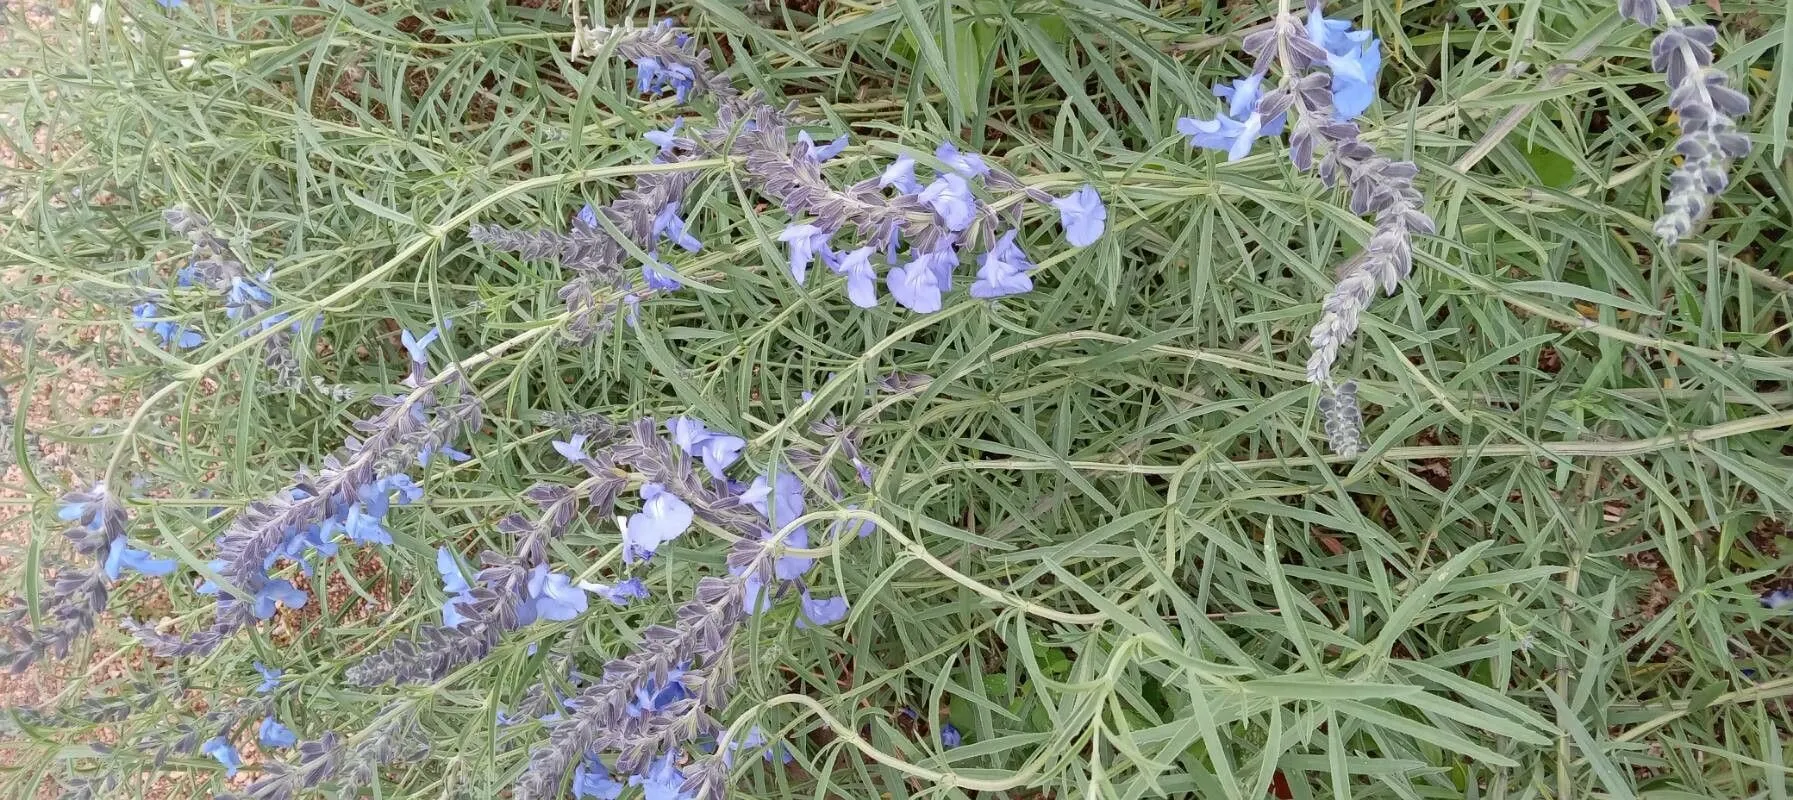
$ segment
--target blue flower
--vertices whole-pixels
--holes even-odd
[[[1334,114],[1337,119],[1353,119],[1363,114],[1376,98],[1376,83],[1380,65],[1379,40],[1371,43],[1369,48],[1360,54],[1343,56],[1328,54],[1328,66],[1333,78],[1332,85]]]
[[[428,364],[428,347],[440,337],[441,331],[439,327],[432,327],[421,337],[416,337],[408,330],[401,331],[401,342],[413,363]]]
[[[642,135],[644,139],[658,146],[660,155],[670,154],[676,145],[677,141],[677,134],[683,125],[683,118],[676,119],[669,129],[650,131]],[[594,218],[591,226],[595,228],[597,223]]]
[[[652,232],[655,237],[664,236],[673,240],[676,245],[690,252],[699,252],[702,248],[701,242],[688,233],[686,223],[679,215],[680,205],[677,200],[667,204],[656,216],[652,224]]]
[[[871,255],[876,251],[870,246],[855,249],[847,253],[841,261],[838,269],[846,278],[848,298],[857,306],[863,308],[871,308],[877,306],[876,284],[877,276],[870,262]]]
[[[869,519],[860,520],[838,520],[831,525],[829,531],[829,539],[835,539],[842,535],[851,527],[855,528],[858,538],[864,538],[875,532],[877,525]],[[847,505],[846,510],[857,510],[859,506]]]
[[[104,572],[109,579],[118,580],[122,571],[126,569],[133,570],[149,576],[165,576],[172,573],[177,566],[177,562],[171,559],[156,558],[145,552],[128,547],[125,536],[117,536],[110,541],[108,555],[103,565]]]
[[[677,416],[668,419],[666,425],[669,434],[674,444],[682,451],[688,454],[694,454],[701,443],[711,435],[705,423],[689,416]]]
[[[643,264],[642,269],[644,282],[648,288],[657,291],[672,291],[681,288],[683,284],[678,277],[663,265],[650,261]]]
[[[1228,152],[1229,161],[1236,161],[1248,154],[1252,144],[1258,137],[1279,135],[1286,121],[1286,114],[1280,114],[1267,122],[1254,110],[1262,96],[1262,76],[1254,73],[1229,85],[1217,84],[1212,91],[1218,98],[1229,101],[1228,111],[1211,120],[1180,118],[1177,124],[1178,131],[1190,137],[1190,145]]]
[[[956,748],[962,744],[962,734],[951,722],[943,724],[940,733],[942,744],[947,748]]]
[[[575,223],[587,231],[596,231],[599,227],[599,222],[596,209],[588,203],[583,205],[579,212],[574,216]]]
[[[218,736],[203,743],[200,748],[201,752],[215,759],[225,767],[227,777],[235,777],[242,763],[238,750],[224,736]]]
[[[998,240],[997,244],[988,252],[979,256],[980,268],[970,290],[971,296],[986,299],[1028,292],[1034,288],[1027,271],[1034,267],[1015,243],[1017,231],[1010,231]]]
[[[220,589],[216,582],[208,578],[201,581],[195,588],[196,593],[203,595],[214,596],[219,594]],[[214,573],[221,573],[228,564],[222,559],[214,559],[208,562],[208,569]]]
[[[936,286],[943,292],[951,290],[953,282],[953,274],[959,262],[959,255],[955,247],[955,243],[950,240],[938,242],[935,249],[921,254],[910,264],[911,268],[925,267],[934,273]]]
[[[439,455],[445,456],[454,462],[464,462],[471,459],[470,455],[445,443],[437,445],[433,448],[425,447],[418,452],[416,459],[419,467],[427,467],[432,458]]]
[[[894,300],[900,305],[917,313],[930,313],[940,310],[942,306],[942,292],[936,272],[919,258],[906,266],[892,267],[886,277],[887,285]]]
[[[570,621],[586,611],[588,607],[586,594],[582,589],[573,585],[566,575],[550,572],[546,564],[538,564],[533,568],[527,587],[538,618],[556,621]]]
[[[629,780],[630,785],[643,787],[643,800],[694,800],[695,794],[683,792],[684,775],[674,764],[675,752],[668,752],[639,775],[631,776]]]
[[[181,7],[185,0],[157,0],[158,5],[170,9]]]
[[[443,581],[445,591],[451,594],[458,594],[471,591],[471,587],[464,577],[460,569],[459,564],[453,553],[447,547],[443,546],[438,548],[436,556],[436,568]]]
[[[845,619],[849,611],[848,603],[845,597],[834,597],[817,600],[812,597],[808,591],[804,591],[801,596],[801,613],[796,621],[796,628],[832,625]]]
[[[762,729],[756,725],[739,741],[730,743],[728,751],[723,753],[724,764],[733,767],[733,755],[738,751],[762,748],[767,744],[767,739]],[[782,763],[789,764],[794,760],[794,756],[783,746],[764,749],[762,757],[766,762],[771,763],[775,753],[781,757]]]
[[[580,589],[595,594],[616,606],[625,607],[634,599],[645,599],[650,595],[639,578],[630,578],[614,585],[608,585],[591,582],[583,582],[578,585]]]
[[[577,464],[590,459],[584,450],[588,438],[586,434],[580,433],[571,437],[571,441],[551,441],[551,445],[555,451],[572,463]]]
[[[262,680],[255,691],[259,694],[267,694],[278,688],[284,671],[277,668],[270,668],[259,661],[254,661],[253,668],[261,675]]]
[[[823,162],[841,153],[848,145],[848,135],[842,135],[827,145],[818,147],[807,131],[800,131],[798,137],[799,143],[807,146],[809,150],[809,158],[813,161],[818,163]]]
[[[804,487],[800,479],[787,472],[776,472],[770,483],[765,477],[758,477],[740,497],[768,519],[770,529],[763,534],[768,538],[773,537],[787,525],[805,513]],[[782,556],[774,562],[774,575],[781,580],[793,580],[799,578],[812,567],[815,559],[802,556]],[[784,546],[792,548],[808,548],[809,542],[807,526],[799,526],[784,536],[782,540]]]
[[[772,604],[772,593],[757,575],[749,576],[744,580],[745,588],[743,599],[743,610],[750,615],[756,614],[769,610]],[[731,569],[731,573],[738,574],[738,572]]]
[[[881,173],[878,183],[879,188],[895,187],[901,194],[913,194],[920,191],[921,187],[914,174],[916,163],[915,159],[907,154],[897,156],[896,160]]]
[[[724,477],[724,470],[738,460],[747,443],[742,437],[719,433],[712,433],[699,444],[698,454],[702,459],[707,470],[714,476],[719,478]]]
[[[469,592],[465,592],[454,595],[442,603],[443,628],[458,628],[462,623],[471,619],[462,612],[460,605],[462,603],[474,602],[476,598]],[[530,621],[533,621],[533,608],[530,607]],[[518,624],[526,624],[521,619]]]
[[[1104,231],[1107,214],[1099,194],[1088,184],[1064,198],[1054,199],[1053,204],[1060,212],[1061,223],[1069,243],[1074,246],[1083,247],[1094,243]]]
[[[134,326],[140,329],[148,329],[160,339],[163,346],[173,344],[176,349],[189,349],[203,344],[205,338],[199,333],[167,320],[157,321],[153,319],[159,314],[159,307],[155,302],[145,301],[133,307],[132,312]]]
[[[617,800],[625,788],[624,784],[612,778],[600,760],[588,755],[575,769],[572,785],[573,796],[578,800]]]
[[[693,523],[694,513],[690,506],[667,490],[661,483],[647,483],[640,488],[643,510],[629,518],[623,532],[624,556],[626,563],[645,559],[655,553],[660,545],[682,535]]]
[[[253,611],[254,615],[257,619],[265,621],[272,618],[276,610],[276,602],[295,610],[303,608],[309,600],[308,595],[294,586],[291,582],[284,579],[273,579],[267,581],[262,588],[255,593]]]
[[[270,715],[264,718],[258,729],[258,741],[262,747],[293,747],[297,742],[297,737],[294,732],[282,724],[274,716]]]
[[[936,149],[935,156],[951,170],[966,177],[983,176],[989,172],[989,168],[980,155],[974,154],[962,153],[953,145],[949,143],[943,143]]]
[[[789,225],[777,238],[789,246],[789,270],[795,281],[801,286],[805,281],[808,268],[818,253],[826,254],[831,252],[828,242],[833,237],[833,231],[823,229],[808,223]]]
[[[1308,38],[1327,52],[1328,67],[1332,74],[1334,117],[1344,120],[1352,119],[1362,114],[1374,100],[1377,79],[1381,63],[1380,42],[1368,30],[1352,30],[1352,22],[1325,18],[1317,7],[1310,10],[1306,26]]]
[[[637,71],[636,80],[636,94],[643,94],[657,90],[661,83],[660,79],[661,63],[658,58],[649,56],[640,58],[636,62]]]
[[[409,476],[403,473],[395,473],[376,482],[377,490],[383,498],[387,492],[397,492],[397,502],[401,505],[408,505],[420,499],[423,493],[421,487],[417,486]]]
[[[674,63],[663,66],[662,70],[666,78],[665,85],[674,91],[676,101],[682,103],[686,101],[695,83],[695,76],[690,67],[681,64]]]
[[[1763,595],[1760,599],[1761,604],[1766,608],[1773,610],[1783,610],[1793,606],[1793,591],[1783,589],[1773,591]]]
[[[975,200],[965,179],[957,174],[948,173],[939,176],[916,196],[918,200],[932,209],[951,232],[963,231],[973,221]]]
[[[358,543],[392,545],[393,540],[390,533],[382,524],[382,515],[375,514],[361,506],[350,507],[343,525],[344,532],[350,540]],[[373,506],[373,503],[364,498],[364,506]]]
[[[781,528],[804,514],[806,508],[805,489],[800,479],[789,472],[775,472],[770,482],[765,476],[756,477],[747,489],[740,494],[740,499],[748,504],[769,521],[775,529]]]
[[[637,688],[635,698],[628,702],[624,712],[631,718],[638,719],[647,714],[663,710],[672,704],[691,697],[681,680],[689,664],[681,663],[668,670],[665,680],[661,682],[650,678],[641,686]]]

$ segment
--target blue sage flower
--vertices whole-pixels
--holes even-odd
[[[1100,196],[1092,186],[1086,185],[1068,196],[1054,200],[1053,205],[1060,213],[1061,224],[1065,232],[1067,241],[1074,246],[1083,247],[1094,243],[1104,231],[1107,214]]]
[[[954,725],[949,722],[943,725],[940,732],[942,744],[947,748],[956,748],[962,744],[962,734]]]
[[[224,766],[227,778],[235,776],[242,765],[241,757],[237,749],[224,736],[218,736],[203,743],[200,749],[202,753],[211,757]]]
[[[970,293],[973,297],[988,299],[1032,291],[1033,284],[1027,272],[1034,267],[1015,243],[1017,231],[1010,231],[1001,237],[991,250],[978,256],[980,267],[977,273],[977,278],[970,287]]]
[[[671,153],[676,145],[678,133],[684,122],[683,118],[676,119],[669,129],[650,131],[643,134],[643,138],[659,147],[659,155],[666,155]],[[592,228],[596,227],[595,215],[592,221]]]
[[[686,223],[679,214],[680,206],[678,200],[665,205],[652,222],[652,232],[657,237],[663,236],[673,240],[676,245],[690,252],[699,252],[702,248],[702,243],[688,232]]]
[[[1760,601],[1764,607],[1773,610],[1782,610],[1793,607],[1793,591],[1783,589],[1770,592],[1761,597]]]
[[[840,263],[837,271],[845,276],[849,300],[855,305],[862,308],[871,308],[877,305],[876,283],[877,279],[876,273],[869,260],[875,249],[869,246],[855,249],[845,254]]]
[[[271,619],[277,610],[276,602],[292,609],[302,609],[308,602],[308,595],[294,586],[291,582],[284,579],[274,579],[266,582],[264,586],[255,593],[253,600],[253,612],[256,618],[263,621]]]
[[[159,577],[171,574],[177,566],[177,562],[171,559],[156,558],[146,552],[129,547],[125,537],[119,536],[111,540],[108,553],[103,566],[104,573],[111,580],[118,580],[122,571],[127,569],[151,576]]]
[[[345,534],[351,541],[358,543],[392,545],[393,540],[389,531],[384,527],[381,516],[364,509],[368,504],[350,507],[342,526]]]
[[[608,585],[592,582],[582,582],[578,584],[580,589],[595,594],[616,606],[625,608],[633,599],[645,599],[650,595],[639,578],[630,578],[614,585]]]
[[[629,782],[631,786],[639,786],[643,788],[643,800],[695,800],[697,795],[683,791],[685,777],[675,764],[675,752],[668,752],[646,769],[642,774],[631,776]]]
[[[428,347],[440,337],[442,330],[438,327],[433,327],[420,337],[415,336],[408,330],[401,331],[401,343],[414,364],[428,366]]]
[[[262,676],[262,681],[255,690],[258,694],[265,694],[273,692],[278,687],[283,675],[283,670],[268,667],[259,661],[254,661],[252,667]]]
[[[147,329],[157,337],[163,346],[173,345],[176,349],[183,350],[200,346],[204,341],[204,337],[197,331],[186,328],[171,321],[154,319],[160,313],[159,306],[151,301],[145,301],[133,307],[132,312],[134,326],[140,329]]]
[[[789,270],[795,281],[801,286],[805,281],[808,268],[818,253],[826,254],[831,252],[829,242],[834,233],[809,223],[789,225],[778,237],[779,241],[786,243],[789,247]]]
[[[787,472],[775,472],[772,481],[760,476],[739,496],[769,521],[769,528],[764,534],[768,539],[805,513],[806,505],[803,484],[799,478]],[[813,566],[815,559],[802,556],[781,556],[774,563],[774,575],[781,580],[794,580],[799,578]],[[796,527],[783,537],[783,545],[792,548],[808,548],[809,540],[807,525]]]
[[[848,135],[842,135],[827,145],[818,147],[808,131],[800,131],[798,135],[799,143],[807,145],[810,159],[818,163],[826,161],[844,151],[848,144]]]
[[[274,716],[270,715],[264,718],[258,729],[258,742],[263,748],[284,747],[291,747],[297,744],[297,737],[294,732],[282,724]]]
[[[917,200],[933,210],[948,230],[957,233],[968,227],[974,218],[976,202],[964,177],[953,173],[946,173],[939,176],[917,195]]]
[[[681,288],[683,284],[670,270],[662,271],[666,269],[663,265],[651,261],[643,263],[642,270],[644,282],[648,288],[657,291],[672,291]]]
[[[693,509],[659,483],[646,483],[639,489],[643,504],[642,511],[632,515],[624,526],[623,537],[625,563],[644,560],[656,552],[659,546],[683,534],[694,523]]]
[[[1335,118],[1343,120],[1353,119],[1361,115],[1375,99],[1376,85],[1381,62],[1380,43],[1368,30],[1354,30],[1350,21],[1325,18],[1316,6],[1310,10],[1306,26],[1308,39],[1326,51],[1328,68],[1332,75],[1333,110]]]
[[[584,230],[590,232],[594,232],[600,227],[596,209],[589,203],[583,205],[579,212],[574,216],[574,222]]]
[[[796,628],[831,625],[846,619],[850,607],[845,597],[834,597],[815,600],[807,590],[801,593],[801,612],[796,621]]]
[[[963,153],[950,143],[943,143],[936,148],[935,157],[954,172],[967,178],[987,175],[990,169],[980,155],[968,153]]]
[[[588,755],[575,769],[572,785],[573,795],[576,800],[617,800],[625,789],[625,785],[611,777],[601,761]]]
[[[584,590],[572,584],[567,575],[549,571],[547,564],[536,564],[532,570],[527,586],[536,617],[556,621],[569,621],[584,613],[588,607],[587,597]]]
[[[894,300],[900,305],[917,313],[930,313],[940,310],[942,306],[942,289],[939,283],[938,273],[922,260],[925,256],[902,266],[891,268],[886,277],[886,283]]]
[[[902,194],[914,194],[922,190],[921,184],[916,180],[914,172],[916,164],[915,159],[907,154],[897,156],[896,160],[881,173],[878,183],[880,189],[894,187]]]
[[[170,9],[179,8],[184,4],[184,0],[157,0],[158,5],[164,8]]]
[[[588,434],[578,433],[571,437],[571,441],[561,441],[557,440],[551,441],[551,445],[556,452],[565,458],[571,463],[578,464],[591,459],[585,452],[585,445],[588,440]]]
[[[1219,98],[1229,101],[1228,111],[1210,120],[1180,118],[1177,123],[1178,132],[1190,137],[1190,145],[1211,149],[1227,151],[1229,161],[1236,161],[1248,154],[1253,143],[1258,137],[1279,135],[1286,121],[1286,114],[1279,114],[1267,122],[1255,110],[1262,95],[1262,75],[1255,74],[1236,80],[1229,86],[1218,84],[1213,87],[1213,93]]]

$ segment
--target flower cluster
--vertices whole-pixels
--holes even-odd
[[[1745,157],[1752,147],[1748,135],[1740,131],[1735,120],[1749,113],[1751,103],[1747,95],[1729,86],[1727,76],[1713,66],[1713,49],[1719,32],[1710,25],[1683,25],[1676,21],[1654,38],[1651,49],[1653,71],[1665,75],[1670,92],[1667,104],[1679,120],[1680,132],[1674,151],[1683,159],[1670,176],[1662,215],[1655,221],[1654,232],[1670,247],[1688,235],[1711,213],[1714,199],[1728,187],[1730,162]],[[1621,14],[1646,26],[1654,26],[1658,18],[1658,0],[1619,0]],[[1668,0],[1664,8],[1671,9],[1688,5],[1688,0]]]
[[[205,342],[204,336],[198,331],[161,317],[161,308],[155,299],[146,299],[132,307],[132,323],[136,328],[149,331],[158,338],[162,346],[182,350],[196,348]]]
[[[626,561],[638,562],[657,557],[664,545],[685,535],[699,519],[739,536],[728,557],[728,575],[701,578],[694,598],[679,607],[673,625],[648,627],[637,651],[607,663],[598,680],[583,687],[548,718],[550,741],[535,750],[514,794],[520,798],[550,798],[570,773],[578,796],[608,797],[624,783],[648,787],[656,798],[718,797],[728,775],[719,755],[681,768],[681,753],[696,757],[721,730],[711,715],[723,707],[735,681],[734,633],[749,614],[770,612],[776,600],[789,594],[800,598],[792,623],[800,627],[827,625],[844,620],[849,608],[845,597],[816,598],[802,580],[815,560],[783,552],[809,545],[808,527],[797,523],[807,505],[805,481],[789,471],[776,471],[743,484],[726,473],[740,462],[746,440],[690,417],[673,417],[663,427],[651,419],[635,420],[611,446],[592,452],[583,433],[553,444],[556,452],[594,476],[580,490],[601,495],[605,511],[620,489],[610,476],[639,473],[640,511],[618,521]],[[824,488],[835,484],[818,478]]]
[[[1324,18],[1318,6],[1311,6],[1302,33],[1283,39],[1304,62],[1316,66],[1323,64],[1329,78],[1327,102],[1334,120],[1351,120],[1360,117],[1374,101],[1381,64],[1381,43],[1368,31],[1358,31],[1349,21]],[[1177,131],[1189,137],[1190,145],[1227,152],[1229,162],[1245,158],[1258,138],[1280,136],[1287,121],[1287,108],[1259,107],[1265,95],[1263,83],[1270,64],[1267,52],[1260,51],[1255,72],[1226,84],[1216,84],[1211,91],[1226,104],[1226,110],[1211,119],[1179,118]]]
[[[274,373],[276,385],[287,391],[300,387],[299,368],[295,338],[316,327],[316,323],[306,325],[285,312],[273,311],[275,298],[270,286],[273,271],[265,270],[257,277],[232,252],[227,242],[213,231],[208,220],[188,209],[176,207],[163,212],[163,220],[173,231],[186,237],[194,246],[188,264],[177,272],[177,286],[184,289],[207,288],[222,299],[227,317],[239,323],[255,322],[241,331],[244,337],[279,327],[264,343],[264,362]],[[165,345],[171,344],[183,349],[197,346],[204,340],[198,333],[156,318],[160,310],[152,299],[133,308],[134,323],[155,333]]]
[[[384,521],[390,507],[415,502],[423,493],[406,471],[428,465],[435,456],[461,461],[470,457],[453,446],[456,439],[481,425],[479,401],[456,372],[452,372],[454,392],[439,401],[435,392],[447,379],[425,379],[428,345],[440,335],[438,330],[420,336],[404,335],[412,366],[403,384],[414,388],[409,394],[374,397],[379,412],[354,424],[367,438],[349,437],[341,453],[327,457],[320,474],[298,473],[292,485],[240,512],[216,541],[217,555],[197,591],[218,597],[215,623],[207,630],[184,639],[140,624],[126,623],[153,651],[163,655],[207,654],[233,632],[273,616],[279,606],[304,607],[308,597],[288,579],[275,576],[283,559],[310,575],[312,557],[332,557],[339,549],[339,537],[354,544],[389,545],[393,541]]]
[[[63,533],[76,552],[94,560],[91,567],[68,565],[59,570],[40,599],[42,624],[34,624],[23,601],[16,601],[0,615],[0,661],[18,673],[46,654],[65,658],[72,646],[94,628],[95,619],[108,603],[111,584],[130,571],[157,577],[169,575],[178,567],[174,560],[157,557],[131,546],[127,534],[129,517],[122,500],[101,481],[88,489],[66,493],[61,499],[56,517],[70,526]]]
[[[1338,268],[1338,282],[1323,300],[1321,317],[1308,336],[1312,350],[1306,370],[1308,380],[1320,387],[1330,447],[1340,455],[1355,456],[1362,447],[1361,414],[1354,389],[1347,391],[1335,382],[1332,371],[1345,343],[1353,336],[1378,288],[1390,295],[1412,272],[1412,237],[1435,232],[1435,223],[1423,210],[1424,199],[1413,183],[1419,171],[1412,162],[1387,159],[1361,140],[1359,127],[1351,119],[1361,114],[1374,99],[1381,44],[1366,31],[1356,31],[1349,22],[1324,18],[1318,0],[1310,0],[1305,25],[1288,13],[1280,13],[1268,28],[1247,36],[1242,45],[1254,58],[1254,73],[1217,92],[1232,101],[1228,114],[1214,120],[1183,120],[1194,144],[1227,150],[1232,158],[1242,157],[1265,130],[1279,131],[1293,113],[1289,156],[1299,169],[1312,169],[1316,150],[1325,150],[1317,171],[1327,186],[1345,185],[1350,188],[1349,207],[1354,213],[1374,216],[1374,231],[1363,251]],[[1263,78],[1280,64],[1280,84],[1264,92]]]
[[[933,154],[941,168],[924,183],[917,178],[915,156],[902,154],[875,176],[838,189],[823,176],[823,163],[843,153],[849,142],[843,135],[824,145],[794,124],[791,109],[774,107],[760,96],[742,97],[708,66],[708,53],[667,21],[648,28],[599,28],[581,33],[582,39],[604,44],[634,64],[639,93],[672,92],[679,103],[701,91],[717,99],[714,123],[701,126],[678,119],[667,129],[647,132],[655,163],[681,163],[708,156],[740,161],[744,185],[782,206],[792,219],[777,238],[787,246],[790,275],[801,286],[816,262],[843,277],[848,299],[862,308],[877,306],[881,280],[897,304],[921,314],[939,310],[962,258],[975,254],[978,268],[968,294],[989,299],[1031,291],[1034,264],[1019,244],[1019,230],[998,231],[1007,223],[977,191],[1017,193],[1057,209],[1067,242],[1078,247],[1094,243],[1105,230],[1107,212],[1097,191],[1089,185],[1059,199],[1026,184],[977,155],[944,143]],[[473,239],[530,258],[556,258],[574,269],[592,273],[561,292],[573,311],[573,332],[582,336],[601,329],[621,307],[633,311],[648,294],[677,290],[684,285],[676,269],[659,259],[658,243],[665,239],[692,253],[702,246],[680,214],[683,199],[698,174],[682,171],[648,173],[607,207],[582,209],[569,233],[516,231],[489,225],[475,225]],[[623,240],[647,251],[639,288],[620,271],[631,258]],[[619,300],[600,303],[592,292],[599,278],[615,287]],[[881,279],[875,261],[880,257],[890,266]]]

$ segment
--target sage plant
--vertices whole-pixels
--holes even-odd
[[[366,438],[349,437],[340,452],[326,457],[317,475],[301,470],[290,485],[241,511],[217,539],[217,554],[209,567],[223,582],[207,579],[197,591],[217,596],[216,618],[210,627],[185,637],[127,621],[126,625],[154,652],[168,657],[207,654],[236,631],[272,617],[280,606],[303,607],[308,597],[289,580],[273,576],[277,562],[286,559],[309,571],[310,558],[334,556],[340,545],[339,534],[351,544],[389,545],[393,542],[383,523],[389,507],[414,502],[423,494],[407,473],[413,466],[427,466],[432,458],[467,459],[453,444],[482,423],[479,400],[457,370],[426,380],[427,347],[440,333],[434,330],[422,336],[403,335],[412,366],[404,383],[412,392],[373,397],[379,412],[354,424]]]
[[[1651,43],[1652,70],[1665,76],[1670,91],[1667,105],[1675,112],[1681,130],[1674,149],[1683,160],[1671,173],[1662,212],[1653,229],[1668,247],[1691,235],[1712,210],[1714,201],[1728,186],[1731,161],[1747,156],[1751,148],[1749,136],[1738,129],[1737,119],[1750,113],[1749,96],[1729,86],[1727,75],[1713,66],[1713,49],[1719,33],[1712,25],[1688,25],[1677,20],[1675,9],[1687,6],[1690,0],[1619,0],[1621,14],[1647,27],[1655,27],[1659,12],[1671,22]]]
[[[1184,118],[1178,125],[1195,146],[1227,151],[1229,160],[1244,158],[1257,138],[1278,135],[1294,114],[1289,157],[1302,170],[1314,169],[1314,155],[1322,153],[1317,172],[1327,186],[1348,186],[1350,211],[1374,216],[1374,230],[1364,250],[1337,268],[1338,280],[1323,300],[1321,318],[1308,334],[1311,351],[1306,367],[1307,380],[1321,388],[1321,409],[1330,449],[1343,456],[1354,457],[1363,448],[1361,416],[1353,383],[1338,384],[1332,372],[1344,345],[1354,334],[1378,288],[1389,295],[1412,273],[1412,237],[1435,232],[1435,222],[1423,211],[1424,199],[1413,183],[1419,171],[1412,162],[1388,159],[1362,140],[1359,127],[1353,120],[1373,103],[1380,64],[1380,42],[1367,31],[1354,30],[1350,22],[1323,17],[1321,3],[1310,0],[1305,23],[1283,8],[1268,27],[1246,36],[1242,46],[1253,58],[1253,73],[1213,91],[1229,104],[1226,112],[1210,120]],[[1272,70],[1280,72],[1279,84],[1266,92],[1263,83]]]
[[[875,176],[839,188],[824,175],[823,165],[848,147],[845,135],[823,146],[801,127],[794,106],[777,106],[758,93],[742,95],[709,66],[709,56],[693,38],[664,21],[646,28],[600,27],[581,32],[576,52],[612,52],[634,63],[637,92],[672,92],[677,102],[708,95],[716,104],[712,123],[682,120],[643,137],[656,146],[653,161],[669,165],[717,157],[740,165],[743,184],[784,208],[792,220],[777,237],[789,248],[789,273],[801,286],[815,260],[844,277],[848,298],[865,309],[878,305],[879,271],[874,262],[879,254],[891,266],[882,279],[896,303],[919,314],[939,310],[962,257],[975,254],[979,269],[968,290],[972,297],[990,299],[1031,291],[1034,264],[1018,243],[1018,230],[1007,230],[1020,215],[1002,215],[974,189],[975,182],[989,192],[1016,194],[1057,209],[1068,242],[1074,246],[1092,245],[1105,230],[1107,211],[1094,187],[1087,186],[1059,199],[948,143],[933,154],[942,168],[924,185],[916,178],[917,159],[902,154]],[[647,295],[679,289],[684,284],[676,269],[659,259],[658,243],[663,237],[694,253],[702,247],[678,211],[699,174],[695,169],[647,173],[604,208],[583,210],[568,232],[514,230],[491,225],[474,225],[472,239],[532,259],[553,259],[579,274],[561,293],[571,315],[570,331],[580,339],[605,328],[623,307],[633,310]],[[636,251],[646,251],[639,285],[621,272]],[[617,300],[599,300],[598,287],[609,287]],[[837,250],[834,241],[843,235],[851,246]]]

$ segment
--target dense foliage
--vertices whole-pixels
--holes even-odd
[[[1142,797],[1785,797],[1793,498],[1793,289],[1787,232],[1793,13],[1759,0],[1551,0],[1522,4],[916,0],[564,4],[124,1],[53,13],[9,5],[0,83],[8,459],[26,532],[1,541],[0,659],[15,670],[0,752],[6,796],[303,798]],[[63,387],[90,380],[103,388],[73,407]]]

